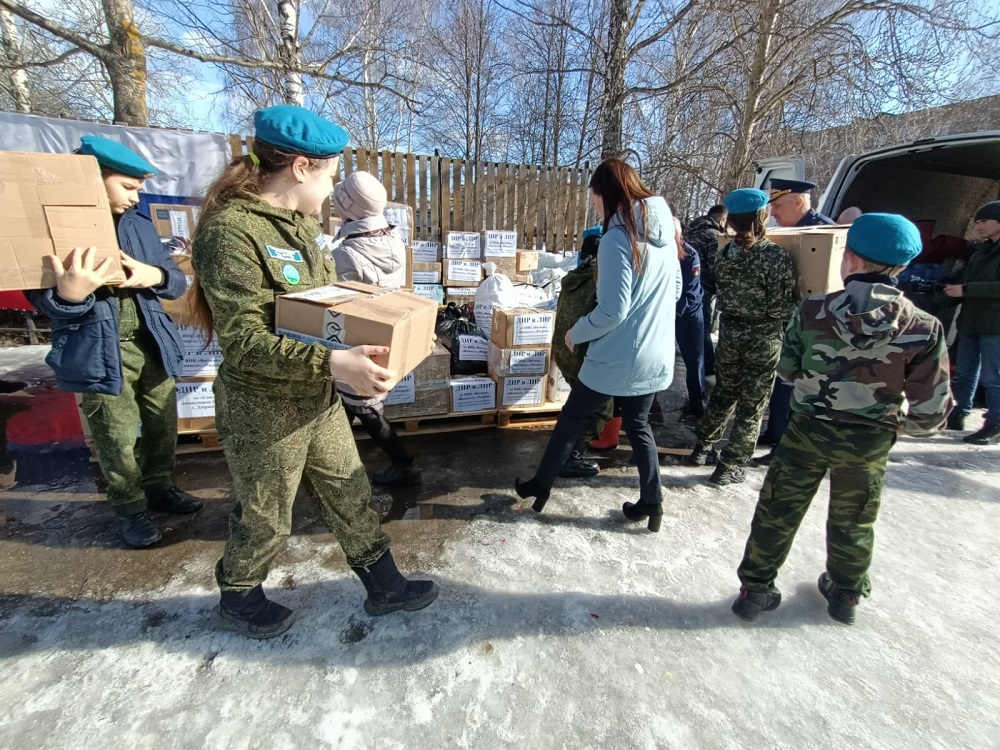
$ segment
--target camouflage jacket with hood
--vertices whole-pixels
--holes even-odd
[[[917,437],[931,434],[942,426],[950,410],[949,364],[944,333],[940,321],[919,310],[883,277],[874,275],[848,276],[845,290],[804,299],[787,329],[777,372],[780,378],[794,383],[793,410],[804,414],[829,421],[873,426],[893,430],[903,426],[908,434]],[[904,399],[909,403],[906,415],[901,412]]]
[[[575,346],[572,353],[565,343],[566,332],[581,318],[591,312],[597,304],[596,256],[586,260],[578,267],[568,272],[561,282],[561,288],[556,313],[552,346],[552,356],[564,378],[571,380],[577,379],[588,348],[586,343]]]

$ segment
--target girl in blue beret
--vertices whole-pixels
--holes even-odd
[[[338,279],[317,216],[330,193],[348,137],[345,130],[300,107],[285,105],[258,111],[254,117],[256,138],[250,154],[233,160],[209,190],[193,242],[193,264],[197,277],[192,308],[206,334],[215,331],[225,357],[214,385],[218,426],[238,502],[231,517],[231,534],[215,572],[222,599],[212,618],[216,626],[254,638],[269,638],[286,631],[293,622],[293,611],[268,599],[262,588],[271,564],[291,532],[293,503],[303,479],[311,491],[324,523],[336,535],[350,565],[369,592],[364,609],[374,615],[426,607],[438,594],[432,581],[409,581],[397,570],[376,513],[369,506],[371,491],[345,411],[332,381],[345,384],[361,396],[382,396],[392,388],[393,373],[377,365],[371,358],[387,353],[386,347],[364,346],[341,350],[279,334],[275,328],[275,299],[281,295],[333,284]]]
[[[48,260],[56,277],[56,288],[27,292],[32,304],[52,321],[52,349],[47,359],[62,390],[81,393],[81,410],[88,420],[101,469],[108,483],[108,500],[116,514],[125,544],[132,548],[148,547],[161,539],[161,534],[148,509],[190,515],[202,507],[202,501],[178,489],[173,480],[177,438],[177,411],[174,379],[182,374],[183,344],[177,327],[163,310],[160,299],[177,299],[187,290],[186,278],[164,249],[152,222],[138,210],[139,192],[146,178],[157,173],[141,156],[117,142],[96,136],[85,136],[77,153],[95,157],[100,167],[118,237],[125,277],[119,284],[109,260],[95,264],[95,249],[75,248],[64,262],[51,255]],[[140,451],[136,454],[136,432],[141,424]]]

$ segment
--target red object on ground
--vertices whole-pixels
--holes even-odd
[[[63,392],[50,388],[39,388],[28,391],[32,396],[31,408],[11,416],[7,425],[7,438],[9,443],[15,445],[44,445],[64,441],[83,442],[83,431],[74,394]]]
[[[23,292],[19,291],[4,291],[0,293],[0,309],[24,311],[33,311],[34,307],[29,303]]]

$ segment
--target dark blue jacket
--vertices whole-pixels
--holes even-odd
[[[684,247],[687,256],[680,260],[683,286],[681,295],[677,302],[676,313],[678,317],[698,315],[702,316],[703,292],[701,280],[701,266],[698,252],[689,244],[685,242]]]
[[[829,225],[833,225],[837,224],[834,220],[812,209],[811,209],[794,225],[797,227],[807,227]]]
[[[52,348],[45,361],[55,372],[59,389],[66,391],[121,395],[123,380],[119,331],[119,305],[113,289],[102,287],[82,302],[72,303],[61,299],[54,288],[27,291],[26,295],[39,312],[49,318],[52,324]],[[120,217],[117,230],[120,247],[126,254],[143,263],[162,268],[166,280],[161,287],[134,290],[140,315],[158,347],[166,371],[172,379],[180,376],[184,349],[178,328],[163,310],[159,298],[178,299],[187,289],[186,277],[166,252],[151,221],[134,207]]]

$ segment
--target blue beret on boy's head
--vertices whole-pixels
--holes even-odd
[[[884,213],[868,213],[857,218],[848,231],[846,243],[848,250],[864,259],[889,266],[906,266],[921,253],[922,243],[919,231],[913,223],[901,215]]]
[[[585,228],[582,234],[582,239],[586,239],[590,237],[601,237],[603,234],[603,225],[595,225]]]
[[[770,200],[774,200],[777,198],[787,194],[792,194],[807,193],[816,187],[815,183],[803,181],[791,180],[776,178],[770,179]]]
[[[724,199],[724,204],[728,212],[735,214],[747,214],[754,213],[767,206],[769,199],[768,195],[760,190],[752,188],[742,188],[729,193]]]
[[[255,137],[281,150],[313,158],[330,158],[343,152],[349,141],[349,135],[343,128],[302,107],[291,105],[278,105],[259,110],[254,114]]]
[[[158,174],[157,170],[140,156],[120,143],[106,138],[92,135],[82,136],[79,154],[94,156],[102,168],[111,171],[135,178],[144,179]]]

